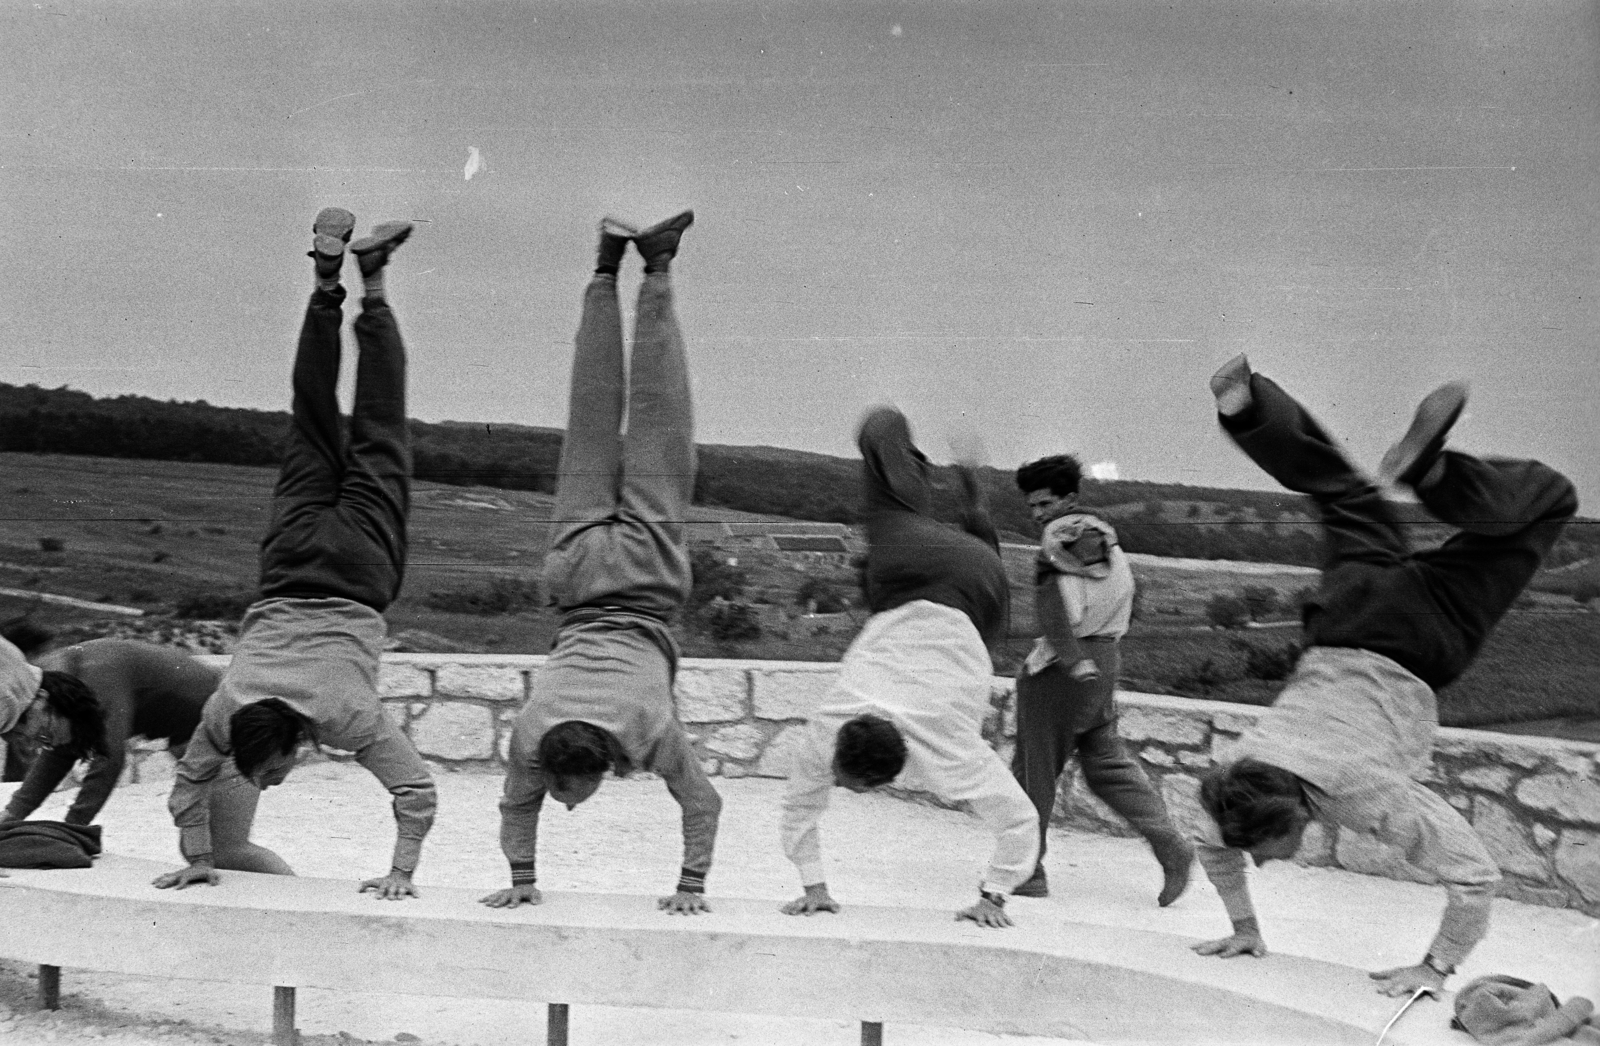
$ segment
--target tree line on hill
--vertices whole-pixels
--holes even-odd
[[[219,407],[204,402],[172,402],[131,395],[101,398],[67,388],[49,389],[0,383],[0,451],[63,454],[261,466],[276,465],[291,422],[288,412]],[[1080,502],[1115,524],[1126,550],[1166,556],[1318,565],[1322,552],[1310,499],[1286,493],[1198,487],[1150,482],[1085,480]],[[813,521],[854,523],[859,515],[859,461],[781,448],[701,445],[695,495],[698,504]],[[545,492],[556,489],[562,430],[510,424],[410,422],[416,478],[447,484]],[[985,467],[978,472],[997,526],[1006,535],[1023,541],[1037,532],[1010,471]],[[1600,554],[1600,524],[1570,526],[1551,561],[1552,566]],[[959,486],[953,466],[935,468],[936,511],[954,519]],[[1445,532],[1416,505],[1396,508],[1428,540]]]

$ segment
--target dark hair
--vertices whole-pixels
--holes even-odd
[[[284,702],[274,697],[246,705],[235,711],[230,719],[230,739],[234,752],[234,761],[240,773],[247,778],[275,755],[288,755],[293,752],[304,733],[304,726],[299,716]]]
[[[1016,484],[1024,494],[1039,490],[1046,490],[1058,497],[1079,493],[1082,476],[1082,465],[1075,456],[1066,454],[1045,457],[1022,465],[1016,471]]]
[[[31,621],[26,614],[11,619],[0,625],[0,636],[17,647],[25,657],[31,657],[43,649],[55,637],[53,632]]]
[[[611,741],[607,732],[591,723],[569,720],[551,727],[540,740],[537,751],[539,764],[549,777],[582,777],[602,774],[612,766]]]
[[[109,756],[105,727],[104,710],[94,691],[75,675],[59,671],[44,671],[39,688],[44,691],[47,705],[53,712],[68,721],[71,733],[70,750],[81,758],[89,758],[93,756]]]
[[[1202,776],[1200,795],[1202,805],[1218,824],[1223,843],[1230,848],[1248,850],[1264,843],[1291,835],[1305,817],[1304,786],[1300,778],[1286,770],[1247,757],[1229,765],[1214,768]]]
[[[861,715],[841,725],[836,738],[835,759],[839,770],[869,787],[877,787],[891,783],[904,767],[908,749],[898,728],[888,720],[874,715]]]

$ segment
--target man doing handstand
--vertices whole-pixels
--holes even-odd
[[[821,855],[819,824],[835,785],[860,793],[895,783],[905,788],[930,792],[951,803],[963,802],[995,833],[996,846],[980,882],[978,903],[956,914],[988,928],[1013,925],[1004,908],[1007,896],[1034,871],[1039,851],[1039,819],[1030,800],[982,735],[994,670],[987,645],[1004,635],[1010,591],[993,525],[984,509],[975,474],[962,470],[966,502],[961,531],[932,518],[928,460],[912,441],[908,421],[897,409],[882,407],[869,412],[859,429],[868,546],[863,587],[872,615],[844,655],[836,682],[804,728],[783,802],[781,843],[800,874],[804,895],[781,909],[796,916],[840,909],[828,891]]]
[[[387,632],[383,611],[398,594],[404,575],[411,464],[405,405],[405,352],[396,320],[385,298],[384,271],[390,255],[413,231],[410,222],[389,222],[352,244],[364,282],[363,312],[353,326],[360,351],[348,442],[342,437],[335,389],[339,371],[343,290],[338,276],[355,218],[347,211],[328,207],[315,219],[313,250],[317,285],[305,314],[293,372],[292,425],[260,554],[260,598],[244,615],[235,652],[177,768],[169,804],[189,867],[156,878],[158,888],[218,882],[216,845],[211,828],[212,794],[232,787],[235,773],[261,790],[283,783],[302,741],[348,750],[392,793],[397,836],[389,873],[360,884],[386,900],[417,895],[411,879],[437,807],[433,778],[413,745],[383,709],[377,691],[380,651]]]
[[[671,691],[680,651],[667,626],[688,597],[692,582],[684,527],[696,477],[691,401],[684,345],[675,314],[669,267],[694,213],[684,212],[640,233],[612,219],[602,220],[597,266],[586,292],[574,350],[569,406],[545,577],[547,591],[562,615],[553,650],[532,682],[532,693],[513,726],[501,808],[501,846],[510,866],[511,886],[481,899],[493,908],[541,903],[536,883],[537,830],[546,794],[571,810],[594,794],[608,769],[623,777],[637,767],[659,774],[682,811],[683,858],[674,893],[659,900],[659,908],[674,914],[706,913],[705,880],[711,864],[721,805],[676,714]],[[631,370],[626,372],[616,277],[629,241],[646,261],[638,302]]]
[[[1446,436],[1465,405],[1465,385],[1447,384],[1425,397],[1406,436],[1384,455],[1379,481],[1409,486],[1432,515],[1459,530],[1438,548],[1413,552],[1380,489],[1356,470],[1306,410],[1271,380],[1252,372],[1241,354],[1211,378],[1222,428],[1247,455],[1288,489],[1311,496],[1321,514],[1328,557],[1318,591],[1304,609],[1308,647],[1278,699],[1240,739],[1235,761],[1212,769],[1202,780],[1201,804],[1209,818],[1197,827],[1200,861],[1221,896],[1235,931],[1228,937],[1194,946],[1205,956],[1265,955],[1265,945],[1248,894],[1245,853],[1257,863],[1293,857],[1310,822],[1317,819],[1373,836],[1443,883],[1449,895],[1441,925],[1420,963],[1371,974],[1384,994],[1401,995],[1423,988],[1437,990],[1486,933],[1493,889],[1500,876],[1495,861],[1462,815],[1418,781],[1429,769],[1438,721],[1436,692],[1460,676],[1536,571],[1578,504],[1568,479],[1536,461],[1480,458],[1444,448]]]
[[[1120,639],[1130,625],[1135,592],[1133,572],[1112,526],[1077,507],[1082,465],[1072,455],[1055,455],[1022,465],[1014,476],[1035,521],[1043,527],[1035,579],[1035,610],[1042,634],[1016,676],[1016,746],[1011,769],[1034,804],[1040,819],[1040,862],[1015,894],[1026,897],[1048,896],[1048,882],[1044,865],[1049,821],[1056,802],[1059,779],[1068,759],[1076,752],[1086,787],[1146,838],[1164,873],[1158,903],[1165,908],[1179,898],[1188,883],[1195,852],[1168,815],[1166,804],[1119,735],[1115,691],[1121,666]]]

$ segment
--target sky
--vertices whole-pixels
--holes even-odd
[[[699,440],[852,454],[854,421],[873,403],[898,404],[936,461],[975,446],[997,467],[1069,450],[1128,479],[1261,488],[1272,485],[1216,429],[1206,377],[1238,351],[1294,393],[1370,468],[1430,387],[1462,377],[1474,388],[1457,440],[1465,450],[1540,458],[1573,476],[1591,516],[1600,500],[1600,0],[1512,4],[1469,0],[987,2],[369,1],[1,3],[0,21],[0,381],[284,410],[295,334],[310,282],[309,223],[320,206],[342,204],[366,227],[396,217],[419,223],[388,278],[411,358],[410,413],[422,419],[563,425],[571,340],[602,214],[648,223],[691,205],[699,216],[674,267],[678,309],[691,354]],[[631,258],[621,284],[630,309],[639,263]]]

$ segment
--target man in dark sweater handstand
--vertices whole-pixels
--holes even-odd
[[[721,805],[676,714],[671,689],[680,652],[667,626],[689,595],[692,582],[684,528],[696,476],[690,386],[683,340],[675,315],[669,266],[694,215],[687,211],[642,232],[609,218],[602,221],[596,270],[586,290],[574,350],[569,407],[545,578],[548,592],[563,614],[552,653],[532,681],[532,692],[513,728],[501,808],[501,845],[510,865],[511,886],[481,899],[495,908],[541,903],[536,881],[537,830],[546,795],[572,809],[594,795],[608,769],[623,777],[637,767],[660,775],[682,811],[683,859],[675,890],[657,903],[668,914],[706,913],[705,882],[712,858]],[[626,372],[616,279],[630,241],[646,262],[638,303],[631,372]]]
[[[967,501],[960,531],[933,518],[927,459],[912,441],[908,422],[897,409],[882,407],[869,412],[859,429],[868,546],[863,588],[872,616],[844,655],[836,683],[809,719],[791,771],[783,805],[781,841],[800,874],[804,895],[781,909],[794,916],[839,910],[826,885],[818,827],[834,785],[859,793],[893,783],[965,804],[996,834],[996,846],[980,882],[978,902],[956,914],[986,927],[1010,927],[1005,898],[1034,871],[1039,849],[1039,823],[1033,805],[1001,759],[982,738],[994,670],[987,645],[1003,635],[1007,622],[1009,590],[994,528],[984,508],[974,473],[962,471]]]
[[[383,611],[399,593],[404,573],[411,462],[405,406],[405,350],[395,317],[386,299],[384,273],[390,255],[413,231],[410,222],[386,222],[350,246],[360,267],[366,296],[354,328],[360,350],[348,443],[342,435],[336,394],[344,291],[339,274],[355,218],[346,210],[328,207],[315,218],[313,249],[316,285],[305,314],[294,366],[291,434],[273,496],[271,520],[261,548],[261,598],[244,615],[236,650],[177,767],[169,804],[189,867],[156,878],[159,889],[218,882],[218,840],[212,835],[211,814],[216,790],[239,787],[230,778],[237,773],[261,790],[283,782],[303,741],[350,751],[392,794],[397,834],[389,872],[359,885],[386,900],[417,895],[411,878],[436,810],[436,791],[429,771],[413,745],[382,707],[377,690],[380,651],[387,632]]]
[[[1449,896],[1442,923],[1420,963],[1371,974],[1385,995],[1406,995],[1420,988],[1437,990],[1486,933],[1498,867],[1459,812],[1418,781],[1429,769],[1438,719],[1435,693],[1463,673],[1493,627],[1527,585],[1578,504],[1568,479],[1536,461],[1480,458],[1444,449],[1446,437],[1465,404],[1465,385],[1447,384],[1424,399],[1406,436],[1383,456],[1378,479],[1412,488],[1430,514],[1460,530],[1437,548],[1413,552],[1380,489],[1355,469],[1307,411],[1271,380],[1252,372],[1241,354],[1211,379],[1222,428],[1247,455],[1288,489],[1311,496],[1321,512],[1328,557],[1319,588],[1304,610],[1308,648],[1277,700],[1240,739],[1235,761],[1212,769],[1202,781],[1201,803],[1208,818],[1196,827],[1200,861],[1222,898],[1234,928],[1229,937],[1194,946],[1205,956],[1264,955],[1266,948],[1248,893],[1245,853],[1257,863],[1293,857],[1311,820],[1321,820],[1373,836],[1443,883]]]

